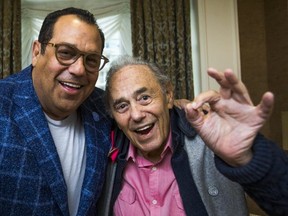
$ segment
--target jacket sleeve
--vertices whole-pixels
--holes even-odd
[[[215,163],[218,170],[225,176],[231,180],[241,184],[247,194],[253,199],[254,199],[259,206],[270,215],[288,215],[288,158],[285,152],[279,148],[276,144],[259,134],[256,138],[253,145],[253,158],[250,163],[242,167],[231,167],[218,157],[215,155]]]

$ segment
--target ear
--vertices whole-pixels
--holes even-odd
[[[171,82],[169,82],[168,84],[167,82],[166,89],[166,98],[168,109],[171,109],[173,107],[174,101],[174,97],[173,86]]]
[[[41,43],[39,41],[35,40],[33,43],[32,52],[32,64],[34,68],[35,66],[36,65],[39,58],[41,54]]]

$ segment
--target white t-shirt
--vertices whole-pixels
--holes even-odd
[[[57,149],[58,154],[60,158],[61,163],[65,181],[67,186],[67,191],[69,210],[71,216],[73,216],[77,214],[80,198],[82,185],[84,177],[86,164],[86,158],[85,137],[84,128],[81,123],[81,117],[75,112],[66,118],[66,119],[58,121],[50,118],[45,114],[48,121],[48,124]]]

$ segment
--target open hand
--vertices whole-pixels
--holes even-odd
[[[273,109],[274,97],[272,93],[267,92],[263,95],[260,103],[256,106],[253,105],[246,87],[240,80],[239,81],[229,68],[222,73],[214,69],[210,68],[208,71],[209,76],[213,78],[219,83],[220,87],[219,92],[211,91],[199,94],[192,103],[186,104],[184,108],[186,113],[186,117],[191,124],[197,131],[204,141],[212,151],[232,166],[241,166],[247,164],[251,159],[253,155],[251,148],[253,144],[253,141],[259,131],[269,117]]]

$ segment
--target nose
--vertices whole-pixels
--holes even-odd
[[[81,55],[74,63],[69,66],[69,72],[77,76],[83,76],[86,72],[86,71],[84,63],[84,57]]]
[[[130,111],[131,117],[132,119],[137,122],[141,121],[145,116],[145,112],[143,111],[142,106],[137,104],[135,105],[136,104],[132,105],[131,103],[131,113]]]

